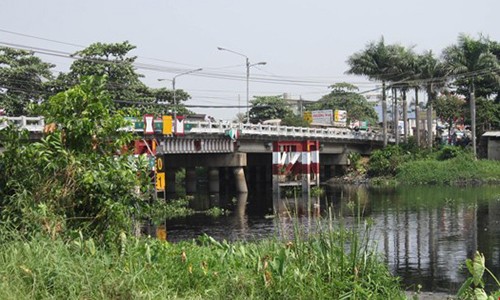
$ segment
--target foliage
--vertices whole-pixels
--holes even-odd
[[[292,114],[289,114],[282,119],[281,125],[287,126],[304,127],[309,127],[309,123],[300,116]]]
[[[491,271],[485,267],[485,259],[484,255],[476,251],[473,258],[466,260],[466,266],[468,270],[471,275],[462,285],[460,289],[457,294],[458,299],[482,299],[489,300],[498,299],[500,296],[500,290],[494,291],[489,296],[484,289],[485,285],[483,279],[485,271],[492,277],[496,284],[499,289],[500,287],[500,283]]]
[[[252,101],[252,106],[249,112],[250,122],[252,123],[256,123],[271,119],[283,119],[289,116],[293,113],[290,107],[282,97],[283,96],[264,96],[260,97],[256,97],[256,99]]]
[[[296,227],[293,236],[288,238],[267,240],[254,243],[217,241],[207,236],[200,237],[197,241],[172,244],[156,240],[138,240],[122,234],[116,240],[114,248],[103,249],[92,239],[86,239],[81,236],[66,242],[60,239],[51,240],[39,235],[29,241],[19,240],[0,244],[0,299],[46,299],[50,298],[81,299],[133,299],[137,298],[154,299],[160,298],[185,299],[280,299],[288,298],[307,299],[365,299],[369,298],[400,299],[404,297],[396,278],[392,277],[384,263],[370,246],[368,235],[360,235],[355,231],[331,224],[332,228],[308,237]],[[362,229],[369,232],[369,225]]]
[[[378,124],[378,118],[373,106],[368,103],[365,97],[357,93],[358,88],[356,86],[345,83],[338,83],[329,87],[333,90],[329,94],[324,96],[317,102],[308,106],[307,110],[317,110],[330,109],[334,110],[338,109],[347,111],[348,119],[352,121],[354,120],[367,121],[371,124]]]
[[[409,153],[404,151],[401,147],[396,145],[391,145],[383,149],[376,150],[372,153],[368,167],[367,174],[370,176],[393,176],[397,174],[397,170],[401,163],[405,161]]]
[[[206,215],[214,218],[222,216],[227,215],[230,213],[228,210],[218,207],[215,206],[209,209],[204,212]]]
[[[5,150],[0,157],[0,184],[2,184],[2,196],[0,201],[2,221],[11,224],[23,235],[32,232],[45,232],[54,238],[60,234],[67,235],[76,230],[81,230],[87,236],[92,236],[99,239],[112,239],[121,231],[130,230],[132,217],[142,218],[148,204],[150,180],[146,160],[122,153],[120,156],[116,156],[132,138],[130,133],[118,130],[128,124],[124,118],[125,112],[119,110],[111,114],[112,101],[104,89],[105,79],[92,77],[83,79],[81,84],[67,91],[53,97],[42,107],[46,120],[56,122],[60,127],[49,133],[39,142],[28,143],[21,134],[12,128],[1,134]]]
[[[496,161],[480,160],[476,160],[472,159],[470,154],[440,161],[429,159],[425,160],[407,161],[399,167],[397,174],[398,181],[402,183],[423,184],[452,184],[491,183],[496,183],[500,182],[500,162]]]
[[[478,98],[476,103],[477,115],[477,128],[478,136],[482,135],[485,132],[489,130],[496,130],[500,129],[500,102],[495,103],[493,100],[489,100],[484,98]]]
[[[435,155],[437,160],[441,161],[450,159],[455,158],[461,156],[467,157],[471,157],[471,153],[466,151],[463,148],[454,146],[447,145],[443,147],[438,151],[437,151]]]
[[[34,56],[32,52],[5,47],[0,47],[0,108],[5,109],[7,115],[16,116],[29,114],[28,105],[33,102],[41,101],[45,94],[45,86],[44,81],[52,79],[52,72],[49,70],[55,66],[44,62],[39,58]]]
[[[435,99],[434,106],[436,111],[436,115],[440,118],[448,123],[450,127],[450,131],[453,126],[455,121],[456,120],[464,116],[464,112],[465,100],[458,96],[447,92]]]

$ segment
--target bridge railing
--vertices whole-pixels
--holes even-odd
[[[202,121],[192,122],[187,121],[186,123],[190,129],[185,133],[214,134],[224,134],[227,130],[234,129],[240,130],[243,136],[248,135],[273,136],[317,138],[331,139],[345,139],[368,140],[372,140],[383,141],[382,133],[362,131],[355,131],[348,128],[324,128],[300,127],[273,125],[218,122],[206,122]]]
[[[19,128],[26,129],[31,132],[43,132],[45,126],[44,117],[29,117],[25,116],[13,117],[4,117],[0,116],[0,130],[5,128],[11,124],[13,124]]]

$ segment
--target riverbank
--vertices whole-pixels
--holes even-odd
[[[239,242],[230,243],[217,241],[207,236],[201,237],[194,241],[174,244],[152,239],[135,239],[122,235],[115,245],[99,246],[91,239],[78,238],[70,241],[54,240],[39,236],[28,241],[20,240],[0,243],[0,298],[5,299],[137,299],[342,299],[365,299],[369,298],[392,299],[405,299],[397,279],[391,275],[383,262],[376,253],[371,250],[366,239],[359,239],[358,234],[348,230],[338,228],[334,231],[325,232],[304,240],[297,231],[295,237],[289,240],[267,240],[253,243]],[[349,244],[350,251],[344,251]]]
[[[500,161],[486,160],[476,160],[467,155],[460,155],[446,159],[438,159],[427,156],[421,157],[412,157],[406,154],[398,158],[398,154],[394,154],[395,157],[390,157],[387,161],[379,155],[372,160],[368,160],[358,161],[350,167],[345,175],[328,179],[325,183],[334,184],[359,184],[382,185],[408,184],[417,185],[440,185],[463,186],[493,185],[500,184]],[[443,157],[438,152],[434,157]]]

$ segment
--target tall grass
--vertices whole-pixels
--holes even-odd
[[[151,239],[138,240],[122,234],[114,246],[105,248],[100,247],[91,239],[78,238],[70,241],[52,240],[41,235],[30,240],[11,240],[0,243],[0,299],[190,299],[397,299],[404,298],[396,278],[389,273],[385,265],[370,246],[369,228],[358,229],[365,233],[360,235],[357,230],[349,229],[330,218],[316,234],[304,234],[296,221],[293,234],[290,238],[276,238],[253,243],[241,242],[230,243],[217,241],[205,235],[194,241],[175,244]]]
[[[475,182],[480,183],[496,183],[500,182],[500,162],[488,160],[473,160],[467,157],[459,156],[454,158],[442,161],[434,160],[426,160],[410,161],[405,163],[398,168],[397,178],[400,183],[423,184],[455,184]]]

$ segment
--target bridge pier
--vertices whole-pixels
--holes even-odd
[[[233,170],[234,177],[235,179],[236,191],[239,193],[248,193],[248,189],[245,177],[245,175],[243,167],[235,167]]]
[[[196,168],[194,167],[188,167],[184,170],[186,170],[185,181],[185,186],[186,194],[188,195],[192,195],[196,194],[197,190],[197,179]]]
[[[210,194],[219,193],[220,191],[219,169],[220,168],[215,167],[211,167],[209,168],[208,169],[208,184],[209,192]]]
[[[272,165],[273,173],[273,210],[278,214],[287,203],[283,203],[282,194],[282,189],[294,189],[300,188],[301,199],[296,199],[297,214],[301,214],[319,208],[319,202],[312,203],[311,196],[311,186],[319,186],[320,181],[319,146],[319,141],[281,141],[273,143]],[[296,196],[296,191],[291,192]]]
[[[176,195],[175,183],[176,181],[176,168],[167,168],[166,171],[166,189],[167,199],[174,199]]]

